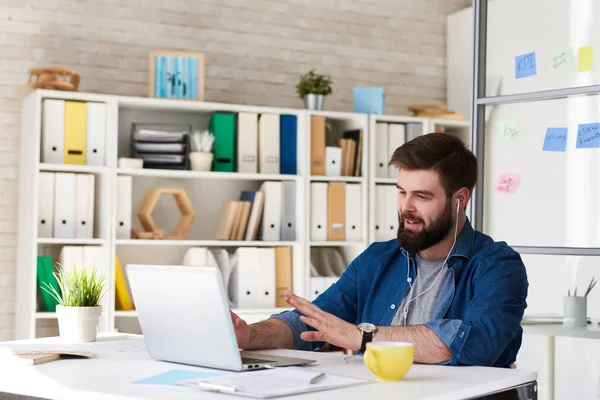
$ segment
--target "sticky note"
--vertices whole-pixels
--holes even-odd
[[[579,148],[600,148],[600,123],[589,123],[585,124],[578,124],[577,140],[576,147]]]
[[[592,46],[584,46],[579,48],[578,59],[578,71],[582,72],[584,71],[588,71],[592,70],[593,65],[594,47]]]
[[[553,151],[564,152],[566,148],[567,139],[568,133],[568,127],[550,127],[547,128],[544,142],[543,147],[543,151]]]
[[[536,75],[536,56],[534,51],[529,53],[523,54],[515,57],[515,78],[518,79]]]
[[[558,71],[566,71],[572,68],[574,61],[573,54],[571,48],[567,48],[567,49],[555,51],[551,57],[551,61],[552,69]]]
[[[499,133],[504,139],[508,140],[512,140],[516,138],[520,133],[519,123],[516,118],[508,118],[497,123],[497,129]]]
[[[174,369],[166,372],[139,380],[132,382],[138,384],[150,384],[157,385],[178,386],[177,382],[184,380],[208,377],[222,374],[220,372],[178,369]]]
[[[495,187],[495,190],[502,193],[511,194],[515,194],[520,183],[521,179],[519,175],[511,173],[503,173],[500,177]]]

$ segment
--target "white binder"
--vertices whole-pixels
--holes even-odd
[[[388,129],[388,160],[390,159],[396,149],[401,146],[405,143],[406,138],[405,125],[396,123],[390,123]],[[388,177],[393,178],[399,177],[399,171],[398,167],[394,166],[390,166],[388,169]]]
[[[321,277],[311,277],[310,280],[310,295],[309,297],[310,301],[314,301],[323,291],[323,278]]]
[[[296,183],[293,181],[281,181],[282,195],[281,224],[280,222],[281,230],[281,241],[295,241],[296,221],[295,187]]]
[[[43,163],[64,164],[64,136],[65,100],[48,99],[44,99],[42,113],[42,131],[41,135],[42,143],[42,155],[41,160]]]
[[[93,238],[94,228],[94,215],[95,193],[95,176],[92,174],[76,174],[76,192],[75,194],[77,199],[76,222],[76,238],[89,239]]]
[[[325,148],[326,168],[326,176],[341,176],[342,151],[341,147],[328,146]]]
[[[276,303],[276,276],[275,253],[275,248],[259,248],[255,250],[256,257],[255,255],[256,268],[258,271],[257,294],[257,302],[256,307],[261,308],[274,308]]]
[[[116,218],[117,218],[116,225],[116,239],[131,239],[131,227],[132,197],[132,176],[120,175],[117,178],[117,189]]]
[[[258,173],[258,113],[239,112],[237,116],[237,156],[238,172],[243,173]]]
[[[362,203],[361,184],[351,183],[347,183],[345,186],[345,201],[346,205],[345,216],[346,229],[345,236],[347,241],[360,241],[362,234],[362,226],[361,222],[362,212]]]
[[[388,230],[386,228],[387,223],[386,219],[387,213],[387,204],[386,197],[388,193],[386,189],[388,185],[383,185],[379,184],[375,186],[375,216],[375,241],[384,241],[388,240],[387,234]]]
[[[76,196],[76,177],[74,173],[55,173],[55,187],[56,187],[54,199],[54,238],[76,238],[76,222],[75,220],[77,207]]]
[[[92,102],[87,102],[87,118],[86,141],[86,165],[105,166],[105,152],[107,116],[106,107],[106,103]]]
[[[311,203],[310,223],[311,231],[311,241],[327,241],[327,224],[328,218],[327,214],[328,198],[328,184],[325,182],[311,182],[311,189],[310,199]]]
[[[259,273],[258,268],[262,262],[257,257],[259,254],[256,248],[238,248],[232,256],[232,270],[229,283],[229,293],[232,301],[235,307],[242,309],[256,308],[258,303],[258,286]]]
[[[278,114],[261,114],[259,118],[259,127],[258,131],[259,143],[258,153],[259,165],[259,173],[268,174],[280,174],[280,123]]]
[[[385,240],[389,240],[397,237],[397,231],[399,226],[398,217],[398,190],[395,186],[391,185],[385,185],[386,192],[385,197],[386,225],[385,227],[387,231],[386,235],[387,239]]]
[[[38,237],[53,237],[54,210],[55,186],[55,173],[51,172],[40,172],[39,177],[38,213]]]
[[[59,264],[64,268],[66,272],[71,272],[74,266],[78,268],[82,266],[84,262],[84,246],[63,246],[60,251],[59,256]]]
[[[375,140],[375,155],[376,167],[375,174],[377,178],[384,178],[388,176],[388,168],[387,166],[389,161],[388,130],[388,123],[382,122],[376,123]]]
[[[227,294],[228,303],[229,307],[233,308],[236,306],[231,299],[230,294],[230,281],[232,269],[232,258],[227,251],[223,248],[214,248],[210,250],[211,256],[207,255],[209,261],[212,254],[212,256],[221,272],[221,274],[223,281],[225,293]]]
[[[261,239],[265,241],[279,241],[281,236],[281,225],[282,199],[282,186],[280,181],[264,181],[260,188],[260,191],[265,193],[261,227]]]

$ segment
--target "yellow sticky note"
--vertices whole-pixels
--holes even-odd
[[[583,71],[588,71],[592,70],[594,50],[594,46],[585,46],[579,48],[578,59],[578,71],[582,72]]]

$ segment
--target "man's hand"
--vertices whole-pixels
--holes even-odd
[[[251,335],[251,329],[245,320],[244,320],[230,310],[230,314],[232,319],[234,329],[239,348],[244,349],[248,347],[250,343]]]
[[[316,329],[318,331],[308,331],[304,332],[299,336],[306,341],[323,341],[331,344],[335,346],[351,350],[359,350],[362,342],[362,335],[356,326],[322,310],[304,298],[295,295],[286,291],[286,301],[301,313],[300,320],[304,323]]]
[[[285,348],[290,349],[294,347],[294,336],[288,324],[280,319],[269,319],[249,325],[241,318],[236,314],[230,310],[231,317],[239,349],[249,350],[258,349]]]

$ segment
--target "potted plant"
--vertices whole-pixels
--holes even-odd
[[[75,264],[69,273],[58,263],[57,272],[53,272],[58,284],[58,290],[44,282],[41,287],[58,301],[56,308],[60,337],[72,342],[92,342],[96,341],[98,322],[102,312],[100,301],[106,292],[107,288],[106,276],[99,273],[95,266],[91,268],[84,266],[78,269]]]
[[[323,110],[324,101],[324,97],[332,93],[332,78],[328,75],[316,74],[314,68],[307,73],[300,76],[300,80],[296,87],[297,93],[299,97],[304,99],[305,108],[315,110]]]

